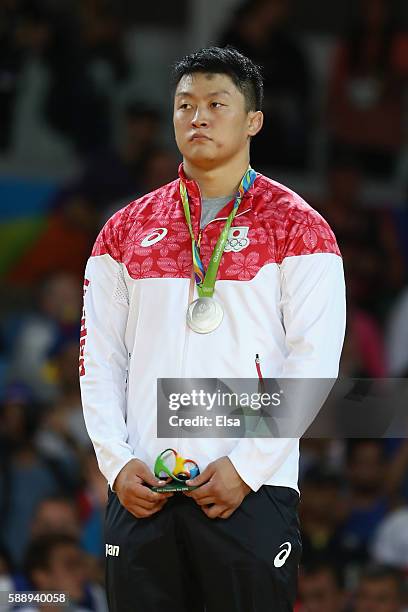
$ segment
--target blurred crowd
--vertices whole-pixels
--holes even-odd
[[[50,195],[45,220],[33,238],[3,270],[0,342],[0,590],[61,590],[70,594],[76,610],[101,612],[107,610],[103,587],[103,518],[108,486],[99,471],[82,416],[78,377],[78,342],[82,303],[82,277],[87,258],[100,226],[117,208],[175,178],[180,157],[162,136],[169,127],[164,110],[137,98],[123,100],[118,117],[113,92],[131,77],[132,65],[126,41],[128,25],[120,12],[121,2],[86,0],[67,4],[35,0],[0,0],[0,154],[5,160],[12,148],[14,124],[27,62],[35,57],[46,74],[48,83],[40,111],[41,119],[71,147],[79,163],[76,175],[59,183]],[[232,44],[262,66],[265,77],[265,127],[252,144],[252,166],[274,178],[285,175],[305,178],[302,195],[331,223],[343,256],[347,281],[348,324],[341,366],[342,377],[404,377],[408,375],[408,171],[407,112],[408,35],[400,26],[397,3],[392,0],[358,0],[343,35],[332,44],[323,77],[317,60],[291,26],[295,0],[250,0],[240,3],[219,36],[219,44]],[[302,441],[300,514],[303,544],[298,609],[304,612],[397,612],[408,608],[408,442],[403,439],[366,439],[342,440],[311,439]],[[319,62],[327,51],[316,33],[314,44]]]

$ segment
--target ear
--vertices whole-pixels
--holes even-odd
[[[262,111],[250,111],[248,114],[248,136],[252,137],[256,135],[261,129],[263,125],[263,121],[264,117]]]

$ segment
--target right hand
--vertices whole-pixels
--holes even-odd
[[[150,516],[161,510],[164,505],[173,494],[172,492],[160,493],[152,491],[147,485],[156,486],[163,486],[166,482],[155,477],[146,464],[142,461],[138,459],[132,459],[121,470],[115,480],[113,488],[123,506],[131,513],[138,518],[145,518]]]

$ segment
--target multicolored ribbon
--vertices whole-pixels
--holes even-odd
[[[237,212],[245,193],[250,189],[256,178],[257,173],[249,166],[240,183],[235,201],[231,212],[221,232],[213,251],[208,267],[206,272],[201,258],[199,247],[192,228],[190,209],[187,190],[184,182],[180,179],[180,193],[183,205],[186,220],[189,230],[192,242],[192,256],[195,279],[199,297],[212,297],[214,291],[216,278],[224,249],[227,241],[229,231],[233,220]]]

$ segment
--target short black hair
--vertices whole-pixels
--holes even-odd
[[[183,76],[198,73],[225,74],[229,76],[237,88],[245,97],[247,112],[261,110],[263,101],[263,78],[261,72],[261,68],[232,46],[229,45],[225,47],[219,47],[215,46],[201,49],[184,57],[173,65],[172,78],[173,91],[175,90],[179,82]]]
[[[33,572],[38,569],[45,570],[49,569],[50,565],[51,557],[55,549],[65,546],[79,546],[78,540],[74,537],[67,534],[57,533],[53,534],[47,534],[36,538],[30,542],[26,554],[24,566],[25,573],[31,583]]]
[[[363,581],[375,581],[389,579],[393,581],[399,596],[401,598],[405,597],[407,592],[405,575],[404,575],[403,571],[396,567],[386,564],[372,562],[364,567],[360,575],[359,580],[360,586]]]
[[[369,445],[376,446],[380,453],[382,461],[385,461],[387,457],[384,442],[384,440],[379,438],[352,438],[347,441],[346,450],[346,462],[348,465],[352,464],[355,459],[355,455],[359,448]]]
[[[328,573],[332,578],[334,583],[339,591],[344,590],[345,584],[345,578],[343,570],[339,563],[334,562],[324,554],[318,555],[307,562],[301,565],[301,573],[306,577],[315,576],[322,573]]]

